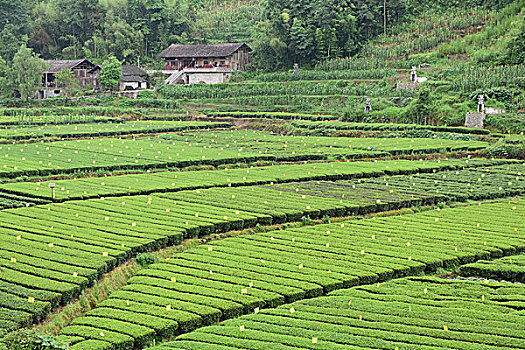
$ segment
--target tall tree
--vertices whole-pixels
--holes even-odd
[[[101,16],[100,11],[101,9],[98,0],[56,0],[52,3],[60,21],[58,27],[61,29],[60,38],[66,46],[74,46],[70,44],[75,41],[82,45],[87,41],[99,26]],[[73,36],[75,40],[72,39]]]
[[[32,49],[28,48],[23,44],[13,58],[13,65],[10,74],[12,78],[15,88],[19,93],[22,99],[27,100],[35,95],[37,90],[42,87],[42,83],[43,71],[47,68],[47,64],[40,58],[34,54]]]
[[[26,42],[26,38],[24,38],[17,34],[17,31],[14,25],[8,22],[0,33],[0,55],[9,62],[13,60],[13,58],[18,50],[22,44]]]
[[[136,60],[136,57],[141,55],[141,47],[144,37],[141,31],[133,29],[124,19],[121,19],[113,14],[110,10],[106,16],[104,33],[106,38],[106,46],[109,51],[119,59],[129,62]]]
[[[105,89],[110,90],[115,90],[122,76],[121,66],[121,62],[114,56],[110,56],[108,59],[103,62],[102,66],[102,70],[99,76],[99,82]]]
[[[4,96],[4,97],[12,94],[11,85],[10,87],[9,80],[9,67],[4,59],[0,56],[0,96]]]
[[[26,27],[29,20],[28,12],[29,14],[29,6],[30,2],[26,1],[16,0],[17,1],[9,0],[0,0],[0,32],[9,23],[17,23],[17,35],[21,35]]]

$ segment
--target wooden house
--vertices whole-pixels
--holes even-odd
[[[186,68],[190,68],[194,69],[199,68],[213,68],[217,67],[224,68],[228,68],[232,70],[247,70],[247,64],[251,62],[250,52],[251,50],[246,43],[224,43],[220,44],[184,45],[177,45],[173,44],[161,52],[158,56],[165,59],[165,70],[182,70]]]
[[[77,60],[46,60],[45,62],[49,67],[49,69],[43,72],[43,84],[44,88],[38,92],[38,98],[43,98],[60,96],[60,88],[57,88],[55,81],[57,73],[65,69],[71,70],[80,87],[83,89],[100,89],[98,78],[101,70],[100,66],[94,64],[86,59],[79,59]]]

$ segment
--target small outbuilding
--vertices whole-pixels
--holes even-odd
[[[148,74],[137,66],[131,65],[122,65],[122,77],[119,83],[119,90],[123,91],[138,90],[143,90],[148,88]]]

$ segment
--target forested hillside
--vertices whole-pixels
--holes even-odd
[[[259,66],[268,69],[286,67],[295,62],[306,64],[325,59],[355,55],[368,40],[384,32],[391,34],[394,26],[400,23],[410,23],[411,19],[430,9],[447,11],[449,17],[456,14],[452,7],[496,9],[506,6],[511,0],[473,0],[465,2],[456,0],[445,0],[423,3],[412,0],[364,0],[324,1],[256,0],[36,0],[18,1],[0,0],[0,56],[9,62],[23,42],[44,58],[74,58],[85,57],[100,61],[111,55],[128,62],[136,62],[139,55],[143,62],[152,61],[161,50],[173,43],[208,43],[232,41],[248,41],[255,50]]]

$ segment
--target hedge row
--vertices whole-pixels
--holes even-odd
[[[0,209],[4,209],[13,208],[23,207],[38,204],[42,204],[49,203],[49,201],[44,199],[36,198],[33,196],[28,197],[24,195],[10,193],[0,192]]]
[[[398,191],[423,191],[429,194],[433,193],[446,196],[451,201],[464,201],[470,199],[478,200],[498,198],[519,195],[525,193],[525,164],[511,164],[482,168],[473,168],[451,171],[445,171],[431,174],[427,173],[414,174],[408,177],[398,176],[390,176],[382,178],[375,178],[359,181],[374,188],[391,189]]]
[[[23,126],[11,127],[0,130],[0,139],[11,140],[22,140],[46,138],[75,138],[115,136],[135,134],[142,134],[172,132],[221,128],[230,128],[233,124],[227,123],[172,121],[130,121],[132,122],[108,123],[104,122],[100,123],[88,123],[68,125]]]
[[[438,126],[428,125],[409,124],[375,123],[363,123],[341,122],[306,122],[308,121],[301,122],[295,121],[291,124],[296,128],[305,129],[322,129],[343,131],[375,131],[379,132],[384,131],[404,131],[427,130],[437,132],[449,132],[467,134],[481,134],[486,135],[490,134],[490,130],[461,127]]]
[[[100,123],[119,122],[123,120],[116,118],[103,117],[92,115],[86,115],[82,114],[76,115],[72,114],[60,115],[27,115],[24,113],[19,114],[3,113],[5,110],[0,109],[0,126],[25,126],[44,125],[51,124],[55,125],[92,123],[96,122]]]
[[[212,117],[233,118],[251,118],[272,119],[295,120],[336,120],[340,118],[338,116],[326,115],[298,114],[300,113],[273,112],[246,112],[237,111],[233,112],[208,112],[207,115]]]
[[[240,211],[226,210],[199,204],[179,202],[175,205],[172,200],[138,196],[78,202],[74,201],[64,204],[45,205],[0,211],[0,314],[5,322],[0,328],[17,327],[40,321],[55,307],[66,304],[106,272],[138,253],[158,249],[181,242],[185,238],[255,226],[259,219],[264,221],[264,216]],[[25,317],[15,319],[7,314],[21,311]]]
[[[461,266],[460,269],[460,274],[464,276],[480,277],[494,279],[520,282],[525,284],[525,255],[521,254],[522,255],[514,255],[491,261],[484,260],[480,260],[474,263]]]
[[[313,180],[338,180],[398,174],[408,174],[447,170],[457,170],[473,167],[489,167],[502,164],[512,164],[513,162],[505,160],[489,160],[481,159],[459,160],[451,159],[449,160],[427,161],[414,162],[406,160],[367,162],[341,162],[279,165],[246,169],[230,169],[207,171],[175,172],[164,172],[103,177],[97,178],[83,178],[68,180],[57,180],[38,182],[23,182],[0,184],[0,192],[8,194],[51,200],[52,194],[49,188],[49,183],[55,183],[55,197],[54,201],[59,202],[66,200],[96,198],[102,196],[134,195],[147,194],[155,192],[169,192],[216,187],[230,187]]]
[[[265,348],[294,349],[356,349],[371,348],[394,349],[523,349],[525,345],[523,335],[525,331],[521,314],[509,305],[507,301],[519,301],[525,290],[522,285],[499,285],[445,280],[431,277],[401,279],[381,284],[364,286],[333,292],[327,296],[297,302],[224,322],[217,326],[206,327],[179,337],[175,341],[156,347],[155,350],[186,349],[260,349]]]
[[[442,140],[418,138],[380,139],[352,138],[335,139],[328,137],[309,138],[273,135],[269,133],[234,130],[226,131],[191,133],[183,135],[167,134],[154,137],[142,137],[130,139],[105,139],[64,141],[44,143],[0,145],[0,155],[3,164],[0,170],[0,177],[14,177],[28,175],[44,175],[104,169],[149,169],[153,167],[182,167],[206,164],[215,165],[269,160],[276,161],[297,161],[334,158],[345,159],[353,159],[427,153],[437,153],[485,148],[487,144],[483,142]]]
[[[379,282],[399,277],[433,271],[440,267],[454,266],[483,257],[499,256],[508,251],[525,249],[524,239],[525,225],[522,219],[525,209],[523,201],[508,202],[424,212],[412,215],[354,220],[343,223],[304,227],[225,239],[192,249],[142,270],[120,291],[114,293],[99,307],[118,309],[126,312],[112,314],[109,310],[98,313],[95,317],[105,319],[96,330],[118,330],[123,335],[130,333],[121,322],[125,315],[127,323],[143,327],[145,315],[157,317],[159,322],[147,327],[160,337],[163,330],[161,312],[172,316],[167,321],[177,321],[180,328],[173,331],[172,335],[185,332],[192,328],[215,324],[219,321],[262,310],[256,317],[284,310],[291,317],[304,314],[302,307],[290,312],[290,306],[273,310],[263,310],[307,298],[314,298],[338,289]],[[211,327],[178,338],[199,343],[208,341],[204,334],[226,331],[212,338],[213,346],[230,346],[242,348],[264,348],[264,343],[254,344],[244,339],[242,345],[232,337],[226,327]],[[380,332],[398,333],[414,327],[390,324],[384,326],[376,322],[369,323],[370,333],[365,337],[372,338],[372,327],[379,327]],[[351,336],[323,318],[323,327],[331,330],[329,336],[319,339],[343,339]],[[96,339],[77,326],[65,327],[62,334],[82,336],[86,339]],[[312,336],[306,341],[297,342],[296,336],[282,338],[286,349],[312,343]],[[482,343],[508,345],[512,340],[502,337],[481,338]],[[334,308],[340,312],[362,304],[358,302],[348,305],[349,298],[345,297],[346,308],[338,304]],[[113,339],[115,348],[131,349],[133,345]],[[91,328],[93,316],[89,315],[86,322],[82,317],[75,322]],[[266,324],[259,331],[277,331],[283,327]],[[135,346],[142,343],[145,331],[134,337]],[[250,337],[251,322],[239,337]],[[460,340],[450,340],[458,348],[467,343]],[[515,330],[523,329],[523,325],[514,318]],[[372,299],[387,287],[362,299]],[[430,339],[423,344],[428,349],[433,348]],[[311,316],[319,319],[321,311],[314,311]],[[269,336],[258,341],[270,341],[274,336]],[[312,299],[298,304],[314,302],[321,299]],[[449,305],[461,305],[452,299]],[[412,322],[426,322],[416,317]],[[435,295],[431,286],[429,297]],[[364,320],[369,316],[361,310]],[[353,346],[362,348],[365,343]],[[397,329],[388,331],[388,326]],[[503,217],[502,212],[509,213]]]

